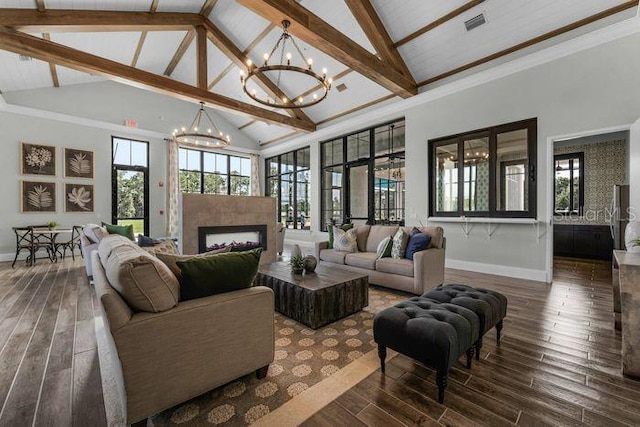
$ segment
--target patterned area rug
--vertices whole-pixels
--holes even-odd
[[[152,417],[148,425],[158,426],[173,425],[199,425],[206,424],[232,426],[251,424],[313,385],[332,375],[353,361],[375,348],[372,326],[375,313],[400,301],[407,299],[411,295],[378,287],[369,287],[369,306],[362,311],[316,330],[311,329],[277,313],[275,317],[275,358],[265,379],[259,380],[252,373]]]

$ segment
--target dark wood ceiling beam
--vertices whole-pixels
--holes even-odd
[[[474,7],[484,2],[486,0],[473,0],[464,4],[458,8],[452,11],[423,27],[408,35],[394,43],[394,47],[399,47],[422,35],[447,22]]]
[[[360,26],[382,60],[402,73],[413,81],[411,73],[404,60],[394,46],[391,38],[373,6],[369,0],[344,0]]]
[[[208,17],[210,15],[214,8],[218,0],[206,0],[201,8],[200,14],[204,17]]]
[[[639,5],[639,0],[631,0],[587,17],[528,40],[508,48],[463,65],[441,74],[417,83],[419,87],[425,86],[435,82],[486,63],[542,42],[607,17],[621,12]]]
[[[49,41],[45,40],[5,27],[0,27],[0,48],[14,53],[27,55],[34,58],[103,77],[136,87],[164,94],[176,98],[189,101],[204,102],[223,110],[246,114],[260,120],[289,127],[297,130],[314,131],[316,127],[314,123],[283,115],[246,103],[217,94],[162,76],[141,70],[110,60]]]
[[[45,10],[45,0],[36,0],[36,4],[37,10],[41,12]]]
[[[214,45],[220,50],[237,66],[242,69],[246,68],[246,63],[248,56],[235,45],[220,29],[207,19],[205,23],[209,38]],[[265,75],[258,74],[255,81],[258,86],[268,94],[273,97],[281,98],[288,97],[282,90]],[[286,112],[305,121],[312,121],[301,109],[291,109]]]
[[[284,19],[291,21],[290,33],[328,55],[339,61],[394,93],[406,98],[417,94],[417,88],[414,81],[392,67],[388,67],[376,56],[369,52],[324,21],[300,5],[294,0],[238,0],[239,3],[272,22],[278,24]]]
[[[136,67],[143,47],[146,40],[147,31],[142,31],[134,55],[131,65],[132,67]],[[149,12],[151,13],[155,13],[159,4],[159,0],[153,0]]]
[[[193,30],[188,31],[178,47],[164,72],[165,76],[170,76],[173,72],[184,55],[195,37],[195,30],[191,29]]]
[[[0,26],[11,27],[21,31],[33,33],[42,32],[104,32],[153,30],[154,31],[170,31],[189,30],[198,25],[202,25],[203,19],[202,15],[191,13],[157,12],[104,11],[88,10],[46,10],[42,11],[27,9],[2,9],[0,16]]]
[[[208,64],[207,47],[207,29],[203,26],[198,26],[196,29],[197,40],[196,38],[197,48],[197,87],[201,89],[208,90],[208,73],[207,68]]]

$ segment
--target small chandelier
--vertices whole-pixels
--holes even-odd
[[[298,46],[294,38],[289,34],[288,29],[291,24],[289,20],[283,20],[281,24],[284,31],[269,54],[265,52],[263,65],[259,67],[254,64],[251,60],[247,60],[247,71],[240,71],[242,87],[245,93],[256,102],[266,106],[286,109],[299,108],[303,108],[315,105],[325,99],[331,87],[332,79],[327,77],[327,69],[323,67],[321,75],[312,70],[313,58],[306,58]],[[281,79],[284,71],[292,73],[297,73],[309,76],[317,81],[320,88],[321,94],[315,93],[307,100],[301,96],[294,99],[290,99],[285,96],[281,98],[272,98],[267,96],[265,100],[259,97],[256,90],[249,90],[247,84],[251,79],[259,75],[264,75],[270,71],[278,71],[276,85],[283,94],[284,92],[280,87]],[[286,46],[289,39],[302,61],[303,66],[291,65],[292,54],[286,51]],[[269,61],[280,46],[280,63],[273,65],[269,65]]]
[[[200,102],[200,108],[193,121],[189,127],[183,127],[179,130],[175,128],[172,134],[175,139],[179,142],[188,144],[209,146],[212,147],[227,147],[230,143],[231,139],[229,134],[224,135],[223,131],[220,131],[204,108],[204,102]]]

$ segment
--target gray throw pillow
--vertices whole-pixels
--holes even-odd
[[[338,251],[345,252],[357,252],[357,238],[356,229],[350,229],[345,231],[337,227],[333,227],[334,239],[334,249]]]
[[[393,244],[391,253],[391,257],[395,259],[399,259],[404,258],[407,244],[408,240],[408,235],[400,228],[396,233],[393,238]]]

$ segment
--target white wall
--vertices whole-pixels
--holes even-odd
[[[404,115],[406,119],[406,209],[408,226],[427,222],[429,193],[427,160],[428,156],[428,140],[453,134],[534,117],[538,117],[538,178],[537,189],[538,219],[542,224],[539,240],[538,230],[530,224],[514,225],[499,225],[489,240],[484,224],[475,224],[467,237],[460,224],[429,223],[444,226],[447,239],[447,261],[450,266],[500,273],[544,281],[547,267],[545,226],[551,216],[546,200],[545,175],[552,172],[547,162],[547,138],[572,133],[633,123],[640,117],[640,35],[634,34],[577,53],[409,108],[389,112],[384,116],[378,114],[368,125],[372,126]],[[637,206],[640,206],[640,127],[634,139],[633,132],[631,138],[631,183]],[[282,149],[284,151],[310,144],[314,147],[319,143],[317,139],[327,140],[345,132],[344,124],[339,124],[334,132],[323,129],[314,141],[314,135],[297,139]],[[319,164],[315,162],[313,185],[320,185]],[[362,119],[358,119],[351,130],[356,131],[363,127]],[[315,221],[313,230],[319,230],[319,223]],[[278,153],[269,150],[267,156]]]

